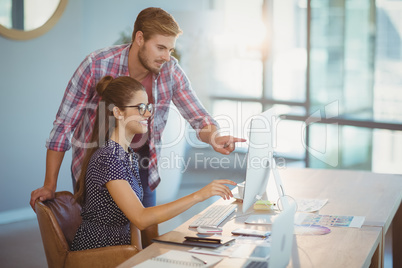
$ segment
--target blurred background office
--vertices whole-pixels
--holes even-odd
[[[367,170],[382,173],[402,173],[402,63],[402,1],[394,0],[179,0],[160,0],[69,0],[60,17],[51,28],[37,37],[24,40],[15,40],[3,32],[10,28],[31,31],[30,24],[36,21],[27,14],[30,7],[43,20],[42,12],[53,12],[57,7],[54,0],[43,0],[34,5],[32,0],[0,0],[0,23],[3,27],[0,37],[0,109],[2,116],[2,130],[0,136],[1,159],[0,224],[1,235],[8,233],[6,227],[18,223],[35,222],[35,216],[28,204],[31,191],[43,185],[46,151],[45,144],[66,86],[73,73],[84,57],[94,50],[123,42],[130,37],[135,18],[142,9],[151,6],[161,7],[174,16],[185,33],[177,41],[177,56],[201,101],[222,126],[222,132],[247,138],[247,127],[251,116],[272,107],[283,116],[277,125],[275,151],[283,161],[283,168],[294,167]],[[197,140],[194,133],[172,107],[171,119],[164,136],[164,154],[160,164],[162,184],[158,189],[158,202],[163,203],[198,188],[214,178],[227,177],[241,182],[245,166],[243,161],[248,144],[239,145],[236,153],[225,159]],[[70,173],[71,153],[67,153],[61,169],[58,190],[72,190]],[[14,5],[25,5],[25,17],[17,22],[10,17]],[[179,222],[174,222],[163,231],[171,230]]]

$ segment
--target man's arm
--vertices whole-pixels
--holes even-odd
[[[175,78],[176,88],[172,100],[173,102],[179,110],[181,114],[190,124],[193,128],[197,130],[197,134],[199,139],[204,142],[211,145],[214,149],[216,151],[223,154],[230,154],[235,148],[235,142],[245,142],[245,139],[238,138],[231,136],[220,136],[218,129],[218,124],[205,109],[191,87],[190,81],[177,63],[174,69],[176,74],[172,76]]]
[[[47,148],[45,181],[42,187],[32,191],[31,196],[30,205],[34,210],[35,202],[38,198],[42,201],[54,198],[54,194],[56,190],[59,170],[64,157],[65,151],[69,150],[71,146],[70,135],[75,128],[82,117],[83,111],[87,104],[91,94],[90,93],[93,81],[92,76],[92,59],[88,56],[80,65],[75,72],[70,80],[64,93],[63,99],[56,116],[50,136],[46,143]]]
[[[42,201],[50,199],[53,199],[57,186],[57,181],[59,172],[64,156],[65,152],[61,152],[50,150],[48,148],[46,158],[46,169],[44,185],[42,187],[32,191],[31,196],[30,203],[31,207],[35,210],[35,202],[38,198]]]
[[[216,151],[223,154],[230,154],[235,148],[235,143],[238,142],[245,142],[246,140],[247,139],[238,138],[231,136],[220,136],[218,130],[218,128],[214,125],[208,125],[206,126],[200,130],[199,135],[200,140],[211,145],[215,151]]]

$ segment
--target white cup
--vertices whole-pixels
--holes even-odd
[[[243,199],[244,195],[244,193],[245,181],[244,181],[241,183],[237,184],[239,197],[242,199]]]

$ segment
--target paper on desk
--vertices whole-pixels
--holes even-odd
[[[348,227],[361,228],[365,220],[365,216],[348,216],[326,215],[322,215],[307,213],[297,213],[295,220],[295,224],[304,226],[309,225],[331,226],[334,227]]]
[[[328,199],[298,199],[296,200],[297,204],[297,207],[299,212],[314,212],[320,210],[328,201]]]
[[[250,255],[250,248],[252,249],[257,245],[270,246],[270,237],[266,238],[257,237],[241,236],[237,236],[235,243],[229,246],[222,246],[218,248],[210,248],[196,247],[189,250],[189,252],[211,255],[227,257],[245,258]],[[254,247],[250,247],[250,244],[254,246]]]
[[[233,245],[229,246],[224,246],[216,248],[209,248],[199,247],[195,247],[189,250],[189,252],[203,254],[219,256],[227,257],[231,255],[232,251],[234,251],[236,247]]]
[[[167,268],[188,267],[209,267],[213,266],[222,260],[222,258],[213,256],[207,256],[199,254],[192,254],[185,251],[171,250],[156,257],[147,260],[134,267],[148,268],[161,267]],[[205,264],[204,264],[200,261],[205,261]]]
[[[254,251],[257,249],[255,248],[260,249],[261,247],[261,245],[257,245],[253,244],[254,245],[246,244],[239,244],[237,248],[234,250],[230,256],[232,258],[250,258],[250,256],[252,256]],[[270,247],[269,243],[268,245],[265,245],[265,247],[270,248]],[[267,255],[263,258],[265,259],[269,257],[269,255]]]

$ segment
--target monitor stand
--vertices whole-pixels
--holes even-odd
[[[279,210],[282,210],[289,207],[289,203],[285,193],[281,178],[278,171],[276,167],[276,163],[275,158],[272,158],[272,171],[276,186],[279,198],[280,201],[283,207],[283,208]],[[278,203],[278,207],[279,209],[279,205]]]
[[[272,158],[272,172],[276,186],[277,192],[279,197],[278,202],[280,199],[281,205],[282,203],[283,208],[288,208],[290,205],[286,196],[280,175],[276,167],[276,163],[275,158]],[[274,215],[270,214],[271,215],[265,214],[258,215],[252,215],[248,217],[245,223],[254,224],[272,224]],[[300,262],[300,257],[298,251],[298,247],[296,237],[293,233],[292,253],[291,258],[292,267],[299,268],[301,267]],[[259,200],[268,200],[267,190],[260,198],[256,198]],[[268,184],[267,187],[268,189]]]
[[[289,207],[289,203],[286,197],[286,196],[280,175],[276,167],[276,162],[274,157],[270,160],[272,161],[271,166],[272,175],[273,175],[276,187],[279,198],[278,199],[282,205],[282,209],[280,207],[278,203],[277,205],[279,210],[283,209]],[[249,216],[246,220],[245,223],[252,224],[272,224],[272,220],[275,215],[276,214],[256,214],[258,215],[253,215]],[[257,201],[258,200],[268,200],[268,198],[267,191],[266,190],[262,196],[256,196]]]

